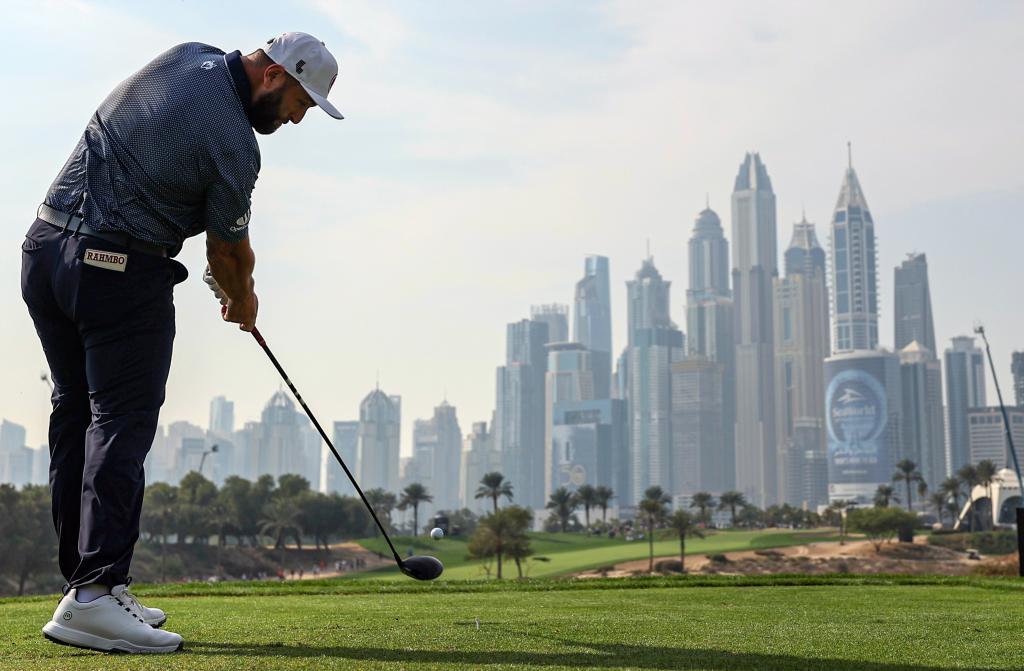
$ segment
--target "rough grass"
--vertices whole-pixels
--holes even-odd
[[[476,669],[665,669],[735,671],[791,670],[830,671],[931,671],[941,669],[1018,669],[1024,667],[1018,624],[1024,614],[1024,582],[1008,579],[820,576],[770,576],[762,578],[655,578],[616,580],[537,580],[501,583],[381,583],[341,581],[308,583],[164,586],[139,592],[170,613],[169,627],[186,636],[186,651],[167,657],[110,656],[53,645],[38,633],[55,605],[54,598],[8,599],[0,603],[0,669],[372,669],[405,670]]]
[[[533,533],[530,539],[536,556],[547,557],[547,562],[530,561],[527,568],[529,577],[546,577],[559,576],[622,562],[648,558],[649,550],[647,540],[628,541],[601,537],[590,537],[576,533]],[[839,540],[833,529],[788,530],[770,529],[766,530],[710,531],[705,539],[687,539],[687,554],[706,554],[783,547],[822,541]],[[451,579],[469,579],[486,577],[482,562],[467,559],[466,538],[446,538],[436,542],[428,537],[400,537],[393,539],[396,547],[404,555],[409,547],[417,554],[435,555],[445,564],[446,576]],[[659,537],[654,544],[655,557],[678,556],[679,540]],[[391,554],[382,538],[359,540],[364,547],[382,553]],[[375,579],[404,579],[398,571],[389,567],[370,573]],[[503,571],[508,571],[507,576],[515,576],[515,565],[506,561]],[[364,572],[356,577],[365,578]]]

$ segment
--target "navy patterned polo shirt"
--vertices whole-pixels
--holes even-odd
[[[82,136],[45,198],[47,204],[63,212],[82,212],[85,223],[99,231],[115,231],[165,247],[175,256],[186,238],[207,232],[232,243],[245,239],[250,216],[250,200],[260,167],[260,151],[248,117],[251,91],[237,51],[230,54],[202,43],[187,43],[169,49],[116,87],[93,114]]]

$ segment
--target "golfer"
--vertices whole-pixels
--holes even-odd
[[[128,590],[134,545],[137,540],[145,484],[143,464],[154,437],[170,365],[175,326],[172,288],[188,276],[185,267],[174,260],[186,238],[205,233],[210,280],[222,297],[222,318],[247,330],[254,328],[258,304],[252,276],[255,258],[247,237],[251,195],[261,166],[255,133],[270,134],[286,123],[300,123],[309,107],[319,106],[334,118],[343,118],[326,98],[338,72],[337,61],[320,41],[306,33],[286,33],[246,56],[198,43],[181,44],[165,52],[115,88],[91,118],[80,140],[50,187],[22,246],[22,292],[44,351],[54,385],[49,431],[52,514],[59,542],[59,567],[66,581],[63,598],[42,633],[56,643],[106,651],[162,653],[180,650],[183,637],[158,628],[167,620],[162,610],[144,607]]]

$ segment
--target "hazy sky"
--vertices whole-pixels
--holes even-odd
[[[375,385],[403,397],[402,452],[410,452],[412,419],[428,417],[447,392],[463,428],[490,417],[494,402],[494,367],[503,363],[505,323],[526,317],[531,304],[570,301],[587,252],[611,258],[615,350],[625,343],[625,282],[639,267],[648,238],[657,267],[673,284],[672,315],[685,328],[686,242],[707,194],[730,236],[729,191],[745,150],[760,150],[777,193],[780,251],[804,207],[823,244],[846,162],[846,140],[876,222],[880,260],[882,343],[892,345],[892,270],[910,250],[928,253],[938,341],[943,345],[981,319],[988,329],[1005,391],[1009,391],[1009,352],[1024,347],[1021,303],[1024,194],[1024,96],[1019,67],[1024,61],[1024,2],[877,2],[842,3],[774,2],[327,2],[226,3],[185,0],[161,3],[5,2],[2,83],[3,157],[0,163],[0,415],[27,426],[32,447],[44,443],[49,394],[38,377],[46,362],[19,294],[20,241],[48,187],[96,106],[116,83],[173,44],[194,40],[248,53],[284,30],[315,33],[338,57],[342,67],[331,97],[347,118],[340,123],[313,109],[302,124],[260,139],[264,165],[254,195],[250,234],[257,256],[258,325],[321,421],[357,418],[359,401]],[[216,303],[201,281],[204,242],[194,238],[179,257],[193,275],[176,292],[178,335],[162,423],[184,419],[206,426],[210,398],[220,393],[235,401],[237,422],[256,418],[280,380],[251,337],[220,321]]]

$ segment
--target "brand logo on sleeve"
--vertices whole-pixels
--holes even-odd
[[[108,251],[87,249],[83,260],[85,264],[96,267],[125,273],[128,254],[113,252]]]
[[[251,216],[251,209],[246,211],[247,212],[237,219],[234,226],[230,226],[229,229],[232,232],[238,232],[246,228],[249,224]]]
[[[210,60],[207,60],[202,63],[200,67],[205,70],[209,70],[214,69],[215,65],[214,61]]]

